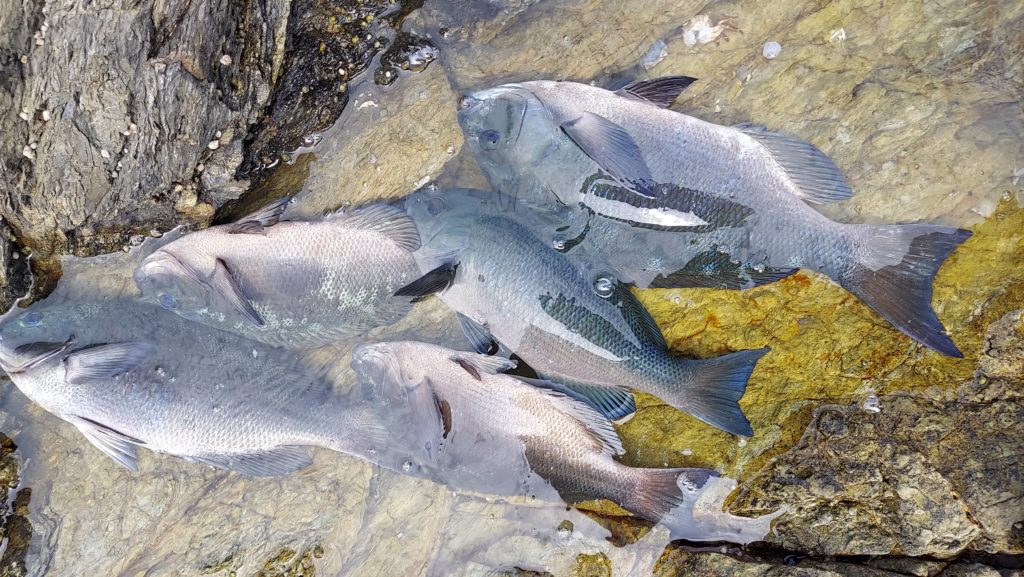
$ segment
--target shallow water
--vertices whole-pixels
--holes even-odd
[[[836,220],[851,222],[927,221],[974,228],[976,236],[955,255],[936,283],[936,309],[968,359],[954,362],[919,349],[822,277],[807,275],[743,293],[661,289],[639,292],[677,352],[703,356],[768,345],[774,350],[755,375],[743,405],[759,434],[744,444],[642,396],[638,415],[620,429],[631,465],[709,467],[747,482],[740,497],[743,513],[756,514],[793,504],[765,494],[751,481],[799,439],[813,409],[828,402],[859,404],[876,395],[938,387],[948,391],[972,375],[987,325],[1022,304],[1019,252],[1024,159],[1021,55],[1008,39],[1024,18],[1020,5],[978,7],[955,2],[897,6],[857,3],[656,2],[639,9],[627,2],[548,1],[544,2],[429,2],[411,15],[405,27],[431,36],[440,49],[439,61],[384,88],[372,83],[374,68],[349,84],[351,98],[339,121],[292,165],[281,165],[249,200],[253,206],[288,193],[297,196],[287,215],[310,219],[340,206],[401,197],[422,186],[487,186],[466,150],[455,117],[457,94],[502,82],[539,78],[572,79],[615,87],[638,75],[687,74],[701,79],[673,107],[722,125],[753,120],[808,139],[834,158],[854,187],[854,199],[822,209]],[[126,472],[98,452],[75,430],[8,387],[3,390],[0,429],[13,436],[25,460],[21,484],[33,488],[30,517],[35,529],[27,565],[31,575],[298,574],[304,562],[322,575],[475,575],[512,567],[574,575],[581,555],[604,554],[618,576],[650,571],[669,538],[658,528],[630,547],[613,546],[595,517],[621,514],[603,504],[595,516],[537,502],[458,493],[426,480],[409,478],[330,451],[317,450],[312,469],[277,479],[251,479],[141,450],[139,473]],[[66,263],[63,290],[112,295],[130,292],[135,252]],[[369,334],[371,340],[420,339],[466,349],[455,319],[438,299],[428,299],[395,325]],[[353,387],[348,343],[322,353],[335,387]],[[740,30],[706,42],[691,41],[704,13],[712,24],[729,15]],[[642,63],[655,45],[666,56],[644,72]],[[779,57],[766,60],[761,49],[768,40],[781,43]],[[719,509],[725,493],[707,507]]]

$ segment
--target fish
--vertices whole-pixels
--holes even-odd
[[[704,469],[680,468],[635,468],[620,463],[613,458],[624,453],[623,446],[611,422],[587,404],[550,389],[535,387],[503,372],[515,367],[515,362],[499,357],[453,350],[428,343],[407,341],[360,344],[353,352],[353,369],[364,379],[380,388],[393,389],[394,394],[423,409],[415,425],[439,441],[434,444],[441,481],[454,488],[503,495],[535,495],[543,492],[530,485],[530,480],[549,483],[565,500],[572,502],[601,498],[612,500],[640,517],[657,522],[684,501],[684,491],[695,492],[717,473]]]
[[[45,410],[76,427],[91,444],[123,467],[136,472],[139,447],[251,476],[284,475],[310,466],[310,447],[321,447],[362,458],[396,470],[418,458],[416,452],[396,443],[373,406],[352,403],[332,389],[332,384],[305,366],[295,353],[195,323],[163,309],[131,298],[51,301],[52,297],[23,311],[11,311],[0,325],[0,364],[20,391]]]
[[[389,325],[403,317],[412,308],[409,299],[394,298],[393,292],[420,274],[412,253],[419,248],[419,236],[412,221],[400,211],[386,205],[371,205],[310,222],[280,220],[289,200],[285,198],[233,224],[216,226],[186,235],[157,249],[140,263],[133,276],[143,298],[185,318],[269,344],[296,349],[314,348],[356,336],[376,327]]]
[[[801,268],[820,272],[850,292],[897,329],[927,348],[951,357],[963,357],[931,306],[933,277],[952,252],[972,235],[968,230],[925,223],[891,224],[848,224],[830,220],[814,206],[848,200],[854,194],[843,173],[828,156],[804,140],[754,124],[718,125],[666,108],[694,79],[687,76],[636,81],[617,91],[572,82],[536,81],[507,84],[470,93],[460,99],[458,118],[468,145],[493,187],[538,209],[559,204],[577,209],[582,221],[614,222],[636,231],[651,244],[663,237],[667,250],[693,245],[683,256],[683,268],[657,270],[648,287],[691,286],[700,271],[735,268],[741,281],[725,288],[743,288],[782,277]],[[644,258],[635,236],[627,233],[622,244],[605,244]],[[750,270],[768,276],[748,279]]]
[[[796,269],[773,270],[758,266],[733,262],[728,254],[718,251],[715,245],[705,248],[703,243],[690,242],[692,235],[682,233],[667,235],[659,231],[635,227],[609,219],[581,218],[579,213],[564,205],[546,207],[542,210],[533,210],[513,197],[494,191],[463,188],[421,189],[410,194],[394,204],[405,210],[421,232],[422,250],[431,253],[459,250],[463,245],[467,225],[485,215],[501,215],[515,219],[537,237],[568,256],[573,263],[593,280],[610,277],[639,288],[703,288],[744,289],[769,283],[794,273]]]
[[[657,396],[669,404],[729,433],[751,436],[754,431],[738,405],[755,364],[769,349],[746,350],[711,359],[695,360],[671,356],[658,326],[626,285],[605,278],[590,284],[567,257],[533,236],[526,227],[505,216],[484,216],[466,229],[465,248],[453,255],[441,255],[442,262],[395,294],[419,298],[434,293],[457,314],[462,329],[477,352],[486,352],[498,343],[513,352],[547,381],[589,400],[610,419],[622,418],[636,409],[629,389],[636,389]]]

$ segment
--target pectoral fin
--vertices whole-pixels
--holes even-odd
[[[615,94],[624,97],[649,102],[663,108],[670,106],[675,99],[689,86],[698,79],[686,76],[671,76],[644,80],[637,80],[616,91]]]
[[[561,125],[562,130],[594,161],[604,170],[621,182],[630,186],[640,195],[648,197],[653,196],[649,189],[653,184],[653,179],[649,168],[643,159],[640,148],[624,128],[601,116],[590,112],[585,112],[579,117]]]
[[[251,304],[249,300],[238,285],[234,277],[223,260],[218,258],[215,267],[210,283],[211,287],[220,294],[239,312],[248,320],[259,327],[265,326],[265,322]]]
[[[231,234],[266,234],[264,229],[278,223],[282,215],[291,201],[292,197],[285,197],[251,214],[244,217],[237,222],[229,225],[227,231]]]
[[[306,447],[300,446],[280,446],[269,450],[244,453],[194,455],[186,458],[218,468],[234,471],[250,476],[261,477],[284,475],[300,470],[312,465],[312,460]]]
[[[133,472],[137,471],[137,446],[146,445],[143,441],[124,434],[102,424],[87,418],[75,416],[71,416],[67,419],[78,428],[90,443],[118,463]]]
[[[23,344],[15,348],[13,352],[4,354],[9,358],[5,361],[9,367],[9,373],[20,373],[31,369],[62,353],[70,347],[76,338],[72,334],[66,342],[36,342]]]
[[[467,339],[471,344],[476,352],[483,354],[491,354],[497,349],[497,345],[496,341],[488,329],[482,325],[459,313],[457,317],[460,327]]]
[[[504,372],[516,368],[517,364],[515,361],[502,357],[470,353],[460,353],[451,356],[451,360],[456,363],[477,380],[481,380],[483,375],[492,375]]]
[[[452,262],[443,264],[427,273],[418,279],[399,289],[395,292],[395,296],[423,297],[443,291],[450,287],[454,282],[458,266],[458,263]]]
[[[70,384],[84,384],[90,382],[110,380],[142,364],[153,352],[153,346],[144,342],[128,342],[124,343],[103,344],[75,351],[64,359],[65,381]]]

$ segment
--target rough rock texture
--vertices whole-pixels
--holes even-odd
[[[657,574],[661,577],[688,575],[698,575],[702,577],[895,577],[899,576],[936,577],[940,574],[944,577],[1008,577],[1011,572],[1001,572],[991,567],[975,563],[921,561],[884,558],[862,562],[833,560],[829,561],[801,560],[791,557],[784,559],[738,559],[724,554],[708,552],[690,552],[674,550],[663,558]]]
[[[266,115],[255,129],[243,173],[253,173],[258,176],[270,166],[291,160],[296,149],[315,144],[320,138],[318,132],[328,128],[336,121],[349,100],[349,81],[363,72],[378,52],[387,49],[387,54],[394,53],[393,38],[408,12],[422,4],[422,0],[397,3],[391,0],[341,1],[333,0],[293,0],[288,21],[284,71]],[[401,36],[396,43],[405,47],[409,41]]]
[[[21,487],[20,459],[15,452],[18,448],[6,434],[0,433],[0,508],[3,512],[0,518],[0,539],[4,544],[2,555],[0,559],[0,577],[20,577],[26,575],[25,558],[28,551],[33,529],[28,517],[32,492],[31,488]]]
[[[281,65],[288,0],[219,0],[208,2],[113,2],[100,4],[57,0],[15,0],[0,7],[0,69],[4,71],[0,95],[0,122],[5,128],[0,147],[0,179],[3,188],[0,212],[22,244],[34,250],[37,270],[53,269],[55,255],[70,252],[85,254],[120,249],[132,235],[167,229],[182,221],[203,222],[213,211],[196,202],[203,162],[223,152],[210,149],[242,137],[270,96],[270,89]]]
[[[22,249],[18,245],[9,227],[0,218],[0,310],[6,311],[15,300],[26,294],[30,283],[27,261],[28,255],[22,253]]]

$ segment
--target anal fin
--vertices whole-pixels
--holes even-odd
[[[234,471],[250,476],[261,477],[283,475],[300,470],[312,465],[312,460],[306,447],[284,445],[269,450],[240,453],[193,455],[188,458],[217,468]]]
[[[68,420],[75,425],[91,444],[118,463],[133,472],[137,471],[137,446],[144,445],[143,441],[124,434],[91,419],[71,415]]]

